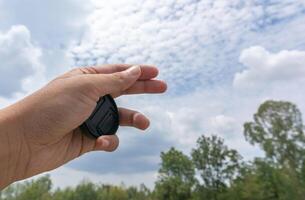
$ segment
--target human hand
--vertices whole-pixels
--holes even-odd
[[[107,65],[99,67],[94,67],[78,68],[60,76],[52,81],[44,87],[36,92],[13,105],[3,109],[0,113],[0,159],[0,188],[1,188],[15,181],[27,178],[46,171],[54,169],[88,152],[100,150],[105,151],[113,151],[118,147],[119,141],[117,135],[102,136],[97,139],[90,138],[83,134],[78,127],[88,118],[93,111],[99,98],[107,94],[111,94],[114,98],[126,94],[161,93],[166,90],[166,85],[163,81],[157,80],[152,80],[158,75],[158,71],[155,67],[142,65],[143,66],[119,65]],[[149,120],[142,114],[136,111],[130,110],[123,108],[119,108],[120,121],[120,125],[125,126],[130,126],[145,130],[149,125]]]

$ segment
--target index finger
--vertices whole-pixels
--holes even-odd
[[[129,68],[135,65],[127,64],[105,64],[107,65],[95,66],[93,67],[96,72],[102,74],[109,74],[124,71]],[[158,76],[159,71],[158,71],[157,67],[150,65],[138,65],[141,67],[141,71],[142,73],[139,79],[140,80],[147,80],[152,79]]]

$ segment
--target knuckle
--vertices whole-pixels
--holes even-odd
[[[74,68],[72,69],[67,73],[71,73],[72,74],[81,72],[80,69],[81,68]]]
[[[90,66],[86,66],[86,67],[77,68],[84,74],[97,74],[98,73],[96,69],[94,67]]]
[[[70,70],[62,76],[66,77],[64,78],[72,77],[76,75],[83,74],[82,70],[79,68],[74,68]]]
[[[121,85],[124,84],[124,77],[120,74],[122,73],[115,73],[113,74],[112,75],[113,79],[118,83]]]

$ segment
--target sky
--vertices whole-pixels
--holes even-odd
[[[305,113],[305,98],[302,90],[305,83],[305,2],[301,0],[167,0],[160,1],[144,0],[119,0],[113,1],[89,0],[53,0],[41,1],[37,0],[11,1],[0,0],[0,104],[2,108],[17,101],[39,88],[58,75],[77,66],[98,65],[109,63],[144,63],[157,65],[160,71],[160,78],[166,81],[169,89],[166,94],[152,96],[148,95],[121,97],[117,100],[118,105],[139,110],[151,118],[151,128],[144,134],[132,128],[120,128],[118,134],[121,141],[119,149],[113,153],[90,153],[49,173],[55,185],[59,187],[73,186],[86,178],[94,182],[133,185],[145,184],[152,187],[157,177],[157,172],[160,162],[160,152],[165,151],[174,146],[188,154],[195,145],[197,138],[203,135],[215,134],[223,138],[228,146],[237,150],[247,160],[263,155],[258,147],[252,146],[245,141],[243,134],[243,123],[250,120],[260,104],[268,99],[292,101]]]

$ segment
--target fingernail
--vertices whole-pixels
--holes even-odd
[[[109,141],[105,139],[104,141],[103,139],[102,146],[104,148],[105,148],[109,147],[110,143]]]
[[[141,72],[141,69],[139,65],[135,65],[135,66],[130,67],[126,72],[130,74],[132,76],[139,76]]]

